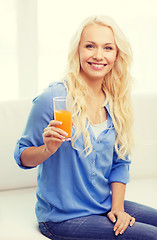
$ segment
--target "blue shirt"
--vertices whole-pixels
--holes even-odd
[[[119,159],[115,150],[114,146],[116,134],[110,114],[109,106],[108,103],[105,107],[108,113],[107,122],[107,129],[100,134],[97,139],[95,137],[90,126],[89,127],[89,132],[93,149],[92,153],[85,157],[85,151],[80,155],[84,147],[82,134],[76,141],[75,146],[78,150],[73,149],[70,141],[66,142],[63,142],[59,149],[50,157],[38,166],[38,170],[37,183],[38,181],[37,193],[36,214],[38,222],[44,222],[49,221],[58,222],[69,219],[94,214],[101,214],[107,212],[111,207],[111,191],[110,182],[120,182],[126,184],[129,180],[129,169],[130,159],[125,160]],[[66,90],[63,83],[58,82],[52,84],[39,96],[33,100],[33,105],[23,134],[16,146],[14,155],[17,163],[22,169],[30,169],[21,165],[20,157],[22,152],[27,148],[33,146],[37,147],[44,144],[42,136],[44,130],[52,119],[54,119],[53,101],[53,97],[58,96],[66,96]]]

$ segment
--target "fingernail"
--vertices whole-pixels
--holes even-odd
[[[124,234],[122,233],[125,231],[121,230],[120,234]]]
[[[62,123],[60,120],[59,122],[60,126]]]
[[[114,231],[118,230],[117,229],[117,227],[114,227]]]
[[[118,236],[119,232],[118,231],[114,234],[117,236]]]
[[[115,223],[117,221],[115,220],[112,222]]]

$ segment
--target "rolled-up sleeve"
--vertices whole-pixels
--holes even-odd
[[[116,151],[114,151],[113,156],[113,165],[109,176],[109,180],[110,184],[112,182],[120,182],[125,184],[129,182],[130,177],[129,168],[131,162],[128,155],[127,155],[125,160],[121,159],[119,159],[117,154]]]
[[[29,147],[23,146],[21,146],[19,142],[20,141],[18,141],[15,147],[14,156],[14,158],[19,167],[23,169],[30,169],[35,167],[26,167],[22,165],[21,160],[20,158],[23,151]]]
[[[14,157],[16,161],[16,162],[19,166],[20,167],[24,169],[29,169],[33,167],[26,167],[22,166],[20,158],[23,151],[28,148],[32,146],[36,146],[37,147],[42,145],[43,144],[43,140],[42,135],[44,131],[44,129],[49,123],[53,118],[53,109],[52,94],[49,93],[50,89],[46,89],[48,90],[43,92],[43,93],[33,100],[32,107],[32,108],[28,117],[27,123],[24,131],[21,137],[17,142],[16,147],[15,145]]]

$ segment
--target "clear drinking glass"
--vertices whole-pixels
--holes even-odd
[[[54,119],[63,123],[59,126],[56,127],[63,129],[61,130],[63,130],[69,134],[65,137],[66,142],[67,141],[71,140],[72,134],[72,116],[70,111],[69,110],[69,104],[67,104],[67,98],[65,97],[55,97],[54,99],[53,97],[54,113]]]

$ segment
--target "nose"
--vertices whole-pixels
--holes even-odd
[[[103,60],[104,56],[103,51],[101,48],[97,48],[94,53],[93,58],[94,59],[98,61],[99,61]]]

